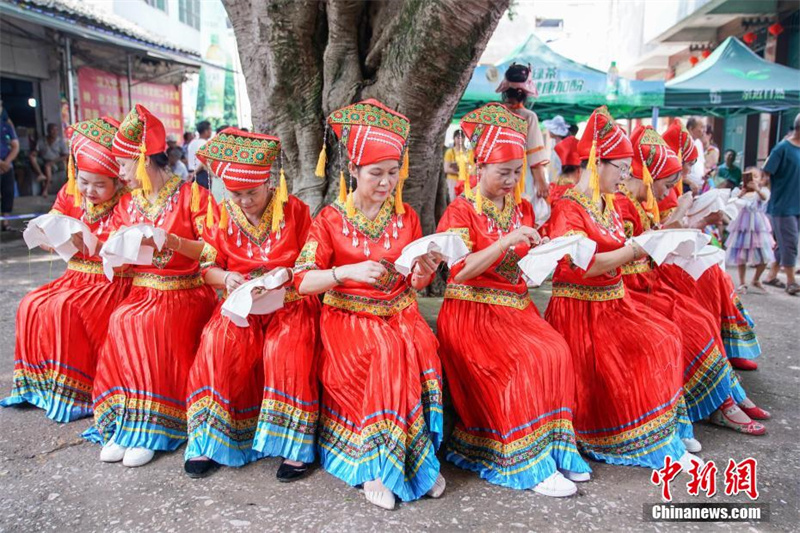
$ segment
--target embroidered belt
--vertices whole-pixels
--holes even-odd
[[[349,294],[333,290],[326,292],[322,302],[326,305],[352,312],[359,312],[371,314],[378,316],[391,316],[395,315],[416,302],[416,292],[409,287],[407,289],[395,297],[389,300],[378,299],[364,296]]]
[[[647,258],[636,261],[632,261],[621,266],[621,271],[622,275],[639,274],[650,272],[653,270],[651,261]]]
[[[625,293],[622,279],[618,283],[606,286],[595,286],[556,282],[553,283],[552,296],[569,298],[590,301],[608,301],[623,298]]]
[[[526,292],[521,294],[510,291],[492,288],[471,286],[458,284],[448,284],[444,296],[447,299],[463,300],[486,304],[504,306],[522,310],[527,308],[531,303],[530,295]]]
[[[67,269],[79,272],[96,275],[104,275],[102,262],[76,258],[68,260]],[[120,278],[128,278],[133,277],[133,272],[115,272],[113,276]]]
[[[301,300],[305,297],[299,293],[294,287],[290,286],[286,288],[284,299],[284,304],[289,303]]]
[[[200,287],[204,285],[201,275],[197,273],[187,275],[167,276],[149,273],[135,273],[133,281],[133,285],[139,287],[146,287],[162,291],[185,290]]]

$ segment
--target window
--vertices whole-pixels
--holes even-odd
[[[167,10],[167,0],[145,0],[146,3],[151,6],[162,11],[166,12]]]
[[[200,30],[200,0],[179,0],[179,20],[183,23],[196,29]]]

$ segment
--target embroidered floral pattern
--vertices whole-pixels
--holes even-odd
[[[386,293],[389,294],[403,277],[395,268],[394,264],[385,259],[381,259],[379,264],[383,265],[386,270],[383,276],[377,280],[373,287]]]
[[[611,232],[616,232],[621,229],[619,221],[619,217],[613,209],[610,209],[607,203],[605,210],[602,214],[599,209],[591,200],[588,196],[582,193],[575,188],[570,188],[563,194],[563,199],[574,201],[580,205],[583,209],[589,213],[594,222]]]
[[[165,247],[160,251],[154,251],[153,257],[152,264],[160,269],[164,269],[169,262],[172,258],[174,254],[174,250]]]
[[[255,227],[251,224],[242,210],[236,204],[229,200],[224,200],[222,208],[227,209],[235,225],[249,240],[258,245],[261,246],[271,233],[271,224],[274,204],[278,194],[273,193],[272,197],[267,207],[264,211],[257,227]]]
[[[455,233],[459,235],[469,251],[472,252],[473,250],[473,243],[471,242],[469,228],[463,227],[456,228],[449,228],[446,232]]]
[[[138,211],[148,219],[152,221],[156,219],[162,214],[168,203],[172,200],[172,196],[179,193],[182,182],[181,178],[174,174],[164,185],[159,192],[155,202],[151,204],[141,189],[136,189],[131,193],[133,202]]]
[[[452,283],[447,285],[444,298],[449,299],[462,300],[493,305],[498,305],[522,310],[527,308],[531,303],[530,295],[526,292],[521,294],[499,289],[483,287],[476,287]]]
[[[484,215],[493,220],[500,228],[503,232],[509,232],[513,227],[515,220],[516,208],[513,196],[507,195],[504,200],[504,206],[501,212],[494,203],[484,199],[482,208]],[[474,197],[470,200],[474,204]]]
[[[146,273],[136,273],[133,280],[133,286],[145,287],[163,291],[182,290],[195,288],[203,286],[204,283],[199,274],[182,275],[174,276],[164,276],[156,274]]]
[[[490,104],[472,111],[462,118],[462,122],[475,123],[484,126],[497,126],[512,129],[520,134],[527,135],[528,125],[527,120],[511,112],[504,106],[500,104]]]
[[[214,247],[207,243],[204,243],[199,260],[201,270],[202,269],[206,269],[214,267],[220,267],[216,263],[217,251]]]
[[[95,223],[101,219],[109,216],[121,197],[129,191],[125,187],[116,192],[112,198],[105,202],[98,204],[93,204],[85,199],[83,202],[84,217],[88,223]]]
[[[509,249],[505,254],[502,260],[495,269],[496,273],[513,284],[519,283],[521,272],[518,263],[521,258],[513,249]]]
[[[316,263],[316,254],[319,244],[318,242],[312,239],[306,242],[296,260],[295,265],[295,271],[301,271],[315,269],[317,268]]]
[[[409,287],[404,291],[393,298],[389,300],[385,300],[345,293],[333,290],[326,292],[323,299],[323,304],[352,312],[357,312],[371,314],[377,316],[391,316],[395,315],[416,302],[416,292]]]
[[[608,301],[623,298],[625,293],[623,283],[620,279],[618,283],[607,286],[598,286],[582,285],[559,282],[553,282],[552,296],[570,298],[588,301]]]
[[[386,109],[367,103],[357,103],[333,112],[327,121],[331,124],[341,124],[347,127],[358,125],[376,127],[386,130],[401,136],[404,140],[408,137],[410,126],[409,121],[405,118]]]
[[[389,196],[384,202],[374,220],[371,220],[359,210],[357,208],[352,218],[347,216],[345,205],[338,201],[334,202],[333,206],[340,212],[342,217],[351,224],[359,232],[374,242],[384,235],[390,222],[393,218],[395,201],[393,196]]]

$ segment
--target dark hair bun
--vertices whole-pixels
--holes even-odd
[[[505,71],[505,77],[509,82],[524,83],[528,79],[530,72],[530,67],[514,63]]]

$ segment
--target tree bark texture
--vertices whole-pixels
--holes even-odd
[[[282,139],[286,172],[293,193],[309,204],[314,212],[338,195],[338,173],[344,163],[332,138],[328,138],[328,179],[322,180],[313,176],[322,142],[326,116],[337,108],[368,98],[375,98],[410,118],[410,175],[404,189],[404,197],[419,213],[425,233],[432,232],[446,202],[441,169],[444,135],[455,108],[496,25],[509,4],[509,0],[223,0],[233,26],[253,112],[255,130],[278,135]]]

